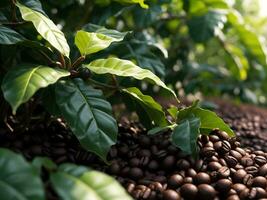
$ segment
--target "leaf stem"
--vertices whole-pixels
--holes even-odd
[[[16,8],[16,0],[12,0],[11,11],[12,9],[12,20],[13,22],[17,22]]]
[[[74,69],[75,69],[85,60],[85,56],[81,56],[72,64],[71,68]]]
[[[59,55],[60,62],[63,68],[67,67],[66,66],[66,64],[63,54],[60,53],[60,57]]]

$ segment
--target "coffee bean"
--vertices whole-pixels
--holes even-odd
[[[202,148],[200,152],[202,156],[207,157],[213,157],[211,156],[215,155],[216,152],[215,151],[213,147],[204,147],[203,150]]]
[[[218,162],[213,161],[208,164],[208,169],[213,170],[211,171],[216,171],[220,169],[222,166],[222,165]]]
[[[129,176],[135,180],[139,180],[138,179],[143,177],[143,172],[140,168],[134,167],[135,168],[131,168],[129,172]]]
[[[142,197],[144,199],[148,199],[150,197],[151,193],[151,189],[147,187],[143,192]]]
[[[168,180],[168,186],[171,188],[176,189],[183,184],[183,178],[182,176],[178,174],[175,174],[171,176]]]
[[[151,154],[150,150],[146,149],[141,149],[138,153],[139,156],[142,157],[150,157],[151,155]]]
[[[248,157],[245,156],[241,158],[240,162],[243,166],[247,167],[248,166],[252,166],[254,163],[253,159],[252,159]]]
[[[185,199],[191,200],[195,199],[196,195],[197,195],[198,191],[197,187],[195,185],[188,183],[186,184],[184,184],[180,189],[181,196]]]
[[[113,163],[111,164],[109,169],[110,173],[115,175],[119,174],[121,169],[119,165],[117,163]]]
[[[157,161],[155,160],[151,160],[148,165],[148,169],[152,170],[153,171],[158,169],[159,167],[159,165]]]
[[[195,162],[195,167],[196,171],[200,171],[202,169],[204,162],[202,159],[200,159]]]
[[[242,156],[238,151],[232,150],[230,151],[230,155],[237,159],[239,162],[241,160]]]
[[[258,168],[254,166],[248,166],[250,167],[246,167],[245,170],[246,172],[250,174],[255,175],[258,173]]]
[[[199,172],[193,179],[195,184],[197,184],[197,185],[205,183],[205,184],[209,184],[211,180],[209,174],[203,172]]]
[[[137,158],[132,158],[132,160],[131,158],[129,162],[130,166],[135,167],[139,166],[139,164],[140,160]]]
[[[221,180],[217,181],[216,186],[216,190],[222,193],[224,193],[224,194],[229,192],[231,188],[232,184],[232,182],[228,179],[219,179]]]
[[[219,177],[226,178],[230,176],[230,169],[228,167],[225,166],[221,167],[218,171],[218,175]]]
[[[228,196],[226,200],[240,200],[239,196],[237,195],[232,195]]]
[[[198,190],[198,197],[201,199],[209,200],[213,200],[215,198],[216,194],[216,192],[213,187],[207,184],[201,184],[197,186]]]
[[[187,160],[183,159],[179,159],[181,160],[178,160],[176,164],[178,168],[178,169],[183,170],[187,170],[190,166],[190,164]]]
[[[165,190],[162,194],[163,194],[163,199],[166,200],[180,200],[181,198],[179,194],[174,190],[168,189],[169,190]]]
[[[227,154],[224,158],[229,167],[235,167],[237,165],[238,161],[235,157],[228,155]]]
[[[251,186],[253,182],[253,176],[251,174],[247,174],[243,179],[243,183],[247,186]]]
[[[235,150],[239,152],[242,156],[245,156],[246,154],[245,150],[244,150],[241,148],[237,147]]]
[[[246,176],[247,172],[245,170],[241,169],[240,169],[235,172],[237,173],[234,173],[233,177],[233,181],[236,183],[241,183],[242,182],[244,177]]]
[[[265,189],[267,185],[267,181],[265,177],[261,176],[258,176],[254,178],[253,181],[252,186],[255,187],[260,187],[264,189]]]
[[[267,174],[267,164],[265,164],[260,167],[258,172],[260,176],[266,176]]]
[[[169,170],[173,168],[175,164],[176,160],[175,156],[171,155],[169,156],[167,156],[163,161],[162,165],[164,169]]]
[[[256,156],[254,159],[255,163],[259,165],[260,166],[264,165],[265,163],[266,165],[266,161],[267,162],[265,157],[263,156]]]
[[[239,194],[244,190],[248,188],[243,184],[239,183],[235,183],[237,184],[232,185],[232,189],[234,189],[237,193],[238,194]]]
[[[141,135],[138,140],[140,145],[143,147],[145,147],[145,148],[150,146],[151,142],[151,141],[149,137],[145,135]]]
[[[132,193],[135,187],[135,184],[131,183],[129,185],[128,183],[127,190],[129,193]]]
[[[209,138],[210,141],[214,143],[220,140],[220,138],[216,135],[210,135]]]
[[[161,159],[167,156],[168,152],[165,150],[162,150],[158,151],[156,154],[155,152],[155,156],[159,159]]]
[[[192,183],[193,182],[193,178],[191,177],[185,177],[184,179],[184,183]]]
[[[248,188],[245,188],[245,189],[241,191],[239,195],[241,200],[249,199],[250,191]],[[256,193],[253,194],[255,195],[254,198],[256,195]],[[252,199],[254,199],[253,197]]]
[[[218,134],[219,138],[223,140],[228,140],[229,139],[229,135],[224,131],[219,131]]]
[[[255,187],[256,191],[256,195],[255,199],[262,199],[262,200],[267,198],[267,193],[265,189],[259,187]]]
[[[188,169],[186,174],[187,176],[194,177],[197,173],[193,168],[189,168],[191,169]]]

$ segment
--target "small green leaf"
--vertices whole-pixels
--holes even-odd
[[[113,74],[119,76],[128,77],[132,77],[139,80],[146,80],[163,88],[169,91],[172,95],[176,97],[176,94],[161,81],[159,77],[158,77],[150,71],[146,69],[143,69],[139,67],[130,61],[116,58],[110,58],[106,59],[99,59],[94,61],[89,64],[85,65],[88,68],[92,71],[97,74]]]
[[[228,125],[218,116],[214,112],[197,107],[197,104],[193,104],[195,105],[186,108],[179,111],[177,121],[178,123],[190,117],[194,116],[200,119],[201,124],[200,129],[201,129],[201,133],[208,133],[212,131],[213,129],[218,128],[222,131],[223,131],[227,132],[229,136],[233,136],[235,135],[234,133]]]
[[[176,120],[177,119],[177,115],[179,111],[177,107],[175,106],[171,106],[171,107],[167,109],[168,113],[170,114],[172,118]]]
[[[151,123],[155,122],[155,125],[163,127],[169,124],[167,120],[164,112],[160,104],[159,104],[150,96],[142,94],[142,93],[138,88],[132,87],[130,88],[123,89],[123,92],[129,95],[130,95],[131,99],[133,99],[138,105],[136,106],[142,107],[143,112],[141,113],[140,114],[142,115],[144,111],[145,113],[146,112],[148,117],[150,118]]]
[[[63,80],[57,83],[56,88],[56,100],[62,114],[73,132],[81,143],[83,147],[89,151],[94,152],[104,160],[106,160],[106,156],[111,146],[115,144],[118,130],[116,120],[112,116],[112,108],[109,102],[104,99],[101,91],[93,88],[80,79],[75,79],[73,80]]]
[[[40,177],[35,168],[30,165],[21,155],[18,155],[6,149],[0,148],[0,189],[1,199],[6,200],[45,200],[45,195],[42,182]]]
[[[14,115],[17,109],[21,104],[26,102],[33,96],[35,92],[41,88],[44,88],[51,84],[54,84],[58,80],[63,77],[69,76],[70,74],[69,72],[64,70],[58,69],[54,69],[46,66],[38,65],[36,66],[32,65],[27,66],[23,65],[25,66],[20,66],[13,69],[8,72],[4,78],[2,85],[2,89],[5,98],[10,104],[12,107]]]
[[[67,57],[69,57],[70,49],[64,35],[59,29],[51,20],[41,13],[25,6],[19,3],[16,4],[20,11],[23,19],[26,21],[28,21],[32,22],[36,29],[43,38],[45,39],[55,48],[61,53]]]
[[[166,131],[170,129],[172,130],[178,125],[176,124],[171,124],[171,125],[163,127],[156,127],[152,129],[149,130],[147,134],[150,135],[155,135]]]
[[[79,31],[78,31],[75,37],[75,43],[79,50],[82,55],[88,55],[94,53],[95,53],[108,47],[111,43],[116,42],[122,41],[124,37],[124,36],[119,35],[114,33],[112,36],[112,34],[102,33],[92,33],[81,30]],[[101,32],[106,32],[104,31],[103,31]]]
[[[184,120],[182,123],[175,127],[171,136],[171,139],[173,143],[183,151],[191,155],[192,154],[195,158],[197,155],[197,150],[198,152],[197,143],[197,139],[199,135],[200,134],[199,129],[201,125],[200,119],[196,117],[192,117],[194,118],[189,118]]]
[[[144,0],[113,0],[118,2],[121,3],[125,4],[123,3],[131,4],[139,4],[142,8],[147,9],[150,7],[148,5],[144,3]]]
[[[51,174],[50,178],[53,186],[55,190],[60,197],[65,200],[133,200],[127,193],[123,187],[113,178],[101,172],[89,169],[85,167],[73,165],[74,164],[64,164],[59,167],[59,171],[55,173]]]
[[[9,45],[13,44],[17,44],[18,43],[27,40],[24,37],[17,32],[7,27],[0,25],[0,44]]]
[[[35,167],[36,171],[37,169],[40,175],[41,175],[41,168],[43,167],[51,171],[57,169],[57,166],[53,161],[46,157],[35,157],[32,162],[32,166]]]

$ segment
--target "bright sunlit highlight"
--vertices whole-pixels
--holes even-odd
[[[264,16],[267,17],[267,0],[259,0],[260,10],[259,9],[259,14],[260,16]]]

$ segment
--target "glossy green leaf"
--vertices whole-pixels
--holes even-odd
[[[226,20],[225,14],[222,13],[217,11],[209,11],[208,13],[202,16],[194,17],[193,18],[189,20],[188,24],[190,36],[192,37],[194,41],[199,42],[204,42],[208,40],[214,36],[216,31],[216,29],[222,29]]]
[[[88,55],[94,53],[95,53],[108,47],[111,43],[116,42],[122,41],[125,35],[117,34],[114,32],[115,33],[111,33],[111,32],[107,34],[105,31],[106,30],[102,31],[100,29],[100,32],[105,32],[105,33],[96,33],[88,32],[81,30],[79,31],[78,31],[75,37],[75,43],[79,50],[82,55]]]
[[[202,1],[196,0],[189,0],[190,4],[190,14],[195,15],[202,15],[206,13],[210,10],[225,9],[229,9],[230,6],[231,8],[231,4],[229,0],[200,0]]]
[[[198,149],[197,146],[197,139],[200,133],[199,130],[201,124],[200,119],[196,117],[194,117],[186,119],[179,124],[175,127],[171,136],[172,143],[176,145],[178,147],[183,151],[188,154],[192,155],[195,157],[196,157]]]
[[[50,44],[66,57],[69,57],[70,49],[64,35],[55,24],[51,20],[41,13],[25,6],[19,3],[15,4],[18,6],[21,13],[22,17],[25,21],[29,21],[32,22],[36,29],[43,38],[47,40]]]
[[[167,90],[171,93],[176,97],[176,94],[161,81],[159,77],[158,77],[150,71],[139,67],[130,61],[116,58],[110,58],[106,59],[99,59],[94,61],[89,64],[85,65],[88,68],[92,71],[97,74],[113,74],[119,76],[127,77],[131,77],[140,80],[146,80],[163,88]]]
[[[35,65],[29,66],[31,65],[27,66],[19,66],[9,71],[5,76],[2,85],[2,89],[5,98],[9,103],[12,107],[14,115],[18,107],[23,103],[27,102],[35,93],[35,92],[41,88],[44,88],[51,84],[54,84],[58,80],[63,77],[69,76],[71,74],[67,71],[59,69],[55,69],[45,66],[40,65],[34,66]]]
[[[64,118],[84,148],[90,151],[95,153],[99,156],[104,160],[106,159],[106,156],[111,146],[115,144],[118,130],[116,120],[112,116],[112,109],[110,104],[103,97],[101,91],[93,88],[80,79],[73,80],[61,81],[57,84],[56,89],[57,103]]]
[[[141,114],[144,112],[146,112],[150,119],[151,123],[153,123],[153,121],[155,125],[163,127],[167,125],[168,125],[168,120],[167,122],[165,114],[160,104],[157,103],[151,96],[145,95],[137,88],[133,87],[129,88],[123,89],[123,92],[127,94],[136,102],[137,106],[142,107],[143,112]]]
[[[0,25],[0,44],[8,45],[15,44],[16,44],[25,40],[26,40],[22,35],[15,31],[7,27]]]
[[[149,130],[147,134],[150,135],[154,135],[165,132],[169,130],[173,130],[177,125],[178,124],[171,124],[171,125],[163,127],[156,127]]]
[[[46,169],[51,171],[56,169],[57,167],[57,165],[51,160],[47,157],[35,157],[32,162],[32,165],[39,173],[41,176],[41,168],[44,167]]]
[[[30,8],[43,14],[43,15],[47,16],[45,12],[43,10],[41,2],[38,0],[20,0],[20,3],[28,7],[29,8]]]
[[[37,171],[20,155],[18,155],[6,149],[0,148],[0,191],[1,199],[6,200],[45,200],[45,195],[42,182]]]
[[[217,128],[228,133],[229,136],[233,136],[235,135],[233,131],[216,113],[209,110],[206,110],[198,107],[197,104],[194,104],[194,105],[183,109],[179,111],[177,121],[178,123],[184,120],[185,119],[192,117],[196,117],[200,119],[201,124],[200,129],[201,129],[201,133],[208,133]]]
[[[264,43],[261,39],[252,28],[246,25],[241,15],[236,11],[234,12],[229,12],[228,16],[228,20],[238,34],[238,36],[243,44],[252,56],[254,56],[258,61],[258,62],[264,66],[266,66],[267,64],[266,47],[265,49]]]
[[[176,120],[177,118],[178,113],[179,111],[177,107],[175,106],[171,106],[171,107],[167,109],[168,113],[170,114],[172,118]]]
[[[150,7],[148,5],[143,2],[146,0],[113,0],[118,2],[121,3],[125,4],[123,3],[130,4],[139,4],[141,7],[146,9]]]
[[[59,196],[64,200],[133,200],[127,193],[123,187],[113,178],[101,172],[95,171],[82,166],[78,166],[71,164],[62,164],[59,169],[58,172],[51,174],[51,180],[53,187]]]

